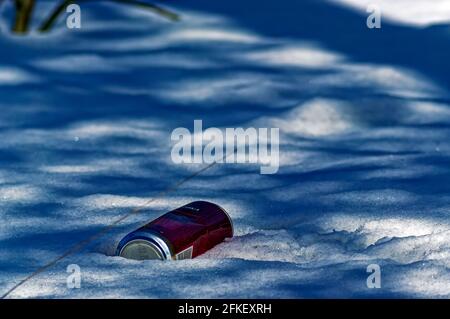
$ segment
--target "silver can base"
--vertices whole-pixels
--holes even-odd
[[[124,246],[120,252],[120,256],[125,258],[137,260],[144,260],[155,259],[164,260],[163,254],[159,248],[154,244],[148,241],[140,239],[136,239],[138,240],[133,240],[129,242]]]

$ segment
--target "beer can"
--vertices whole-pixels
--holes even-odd
[[[216,204],[204,201],[196,201],[171,211],[163,215],[142,227],[126,235],[119,243],[117,249],[117,255],[125,258],[139,260],[151,259],[172,260],[191,259],[205,252],[228,238],[233,237],[233,226],[231,218],[225,210]]]

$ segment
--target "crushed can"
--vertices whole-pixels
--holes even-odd
[[[163,215],[149,223],[127,235],[119,242],[116,253],[119,256],[130,259],[139,260],[155,259],[166,260],[173,260],[190,259],[202,254],[226,239],[233,237],[233,226],[231,218],[225,210],[218,205],[205,201],[196,201],[171,211]]]

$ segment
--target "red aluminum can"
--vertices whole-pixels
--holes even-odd
[[[225,210],[216,204],[204,201],[196,201],[169,212],[140,228],[126,235],[119,243],[117,249],[117,255],[131,259],[140,260],[151,259],[172,260],[188,259],[193,258],[205,252],[226,239],[233,237],[233,225],[231,219]]]

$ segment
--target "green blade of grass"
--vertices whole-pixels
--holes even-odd
[[[72,4],[77,2],[78,1],[70,0],[64,0],[55,8],[51,14],[43,23],[39,28],[38,30],[41,32],[48,32],[53,26],[60,15],[65,9],[68,5]]]
[[[35,0],[15,0],[15,4],[16,14],[14,25],[12,31],[18,33],[24,33],[28,31],[29,25],[29,24],[34,7],[35,3]]]
[[[113,0],[114,2],[133,5],[141,8],[149,10],[155,13],[172,21],[179,21],[181,17],[177,14],[173,12],[153,4],[142,1],[136,0]]]
[[[134,5],[141,8],[149,10],[172,21],[176,21],[180,20],[179,15],[166,9],[159,7],[159,6],[141,1],[133,0],[112,0],[112,1],[125,4]],[[77,1],[73,0],[64,0],[55,8],[51,14],[42,24],[38,30],[41,32],[48,32],[53,26],[58,18],[68,5],[75,3],[80,2],[80,0]]]

